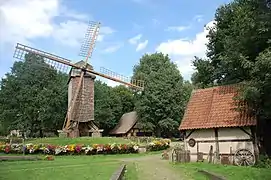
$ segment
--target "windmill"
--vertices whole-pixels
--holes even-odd
[[[18,43],[17,43],[13,57],[24,61],[26,54],[34,54],[37,56],[42,57],[47,64],[59,71],[68,73],[67,72],[69,69],[68,94],[68,107],[62,130],[58,130],[60,134],[68,137],[89,136],[90,134],[93,136],[100,136],[100,134],[103,130],[99,129],[94,122],[94,81],[97,75],[98,76],[123,84],[135,89],[139,90],[143,90],[144,86],[144,81],[131,79],[129,78],[102,67],[99,72],[94,70],[93,68],[88,62],[91,56],[99,33],[100,27],[100,22],[89,22],[86,35],[85,36],[84,41],[81,46],[80,55],[85,59],[73,64],[72,61],[68,59],[37,49]]]

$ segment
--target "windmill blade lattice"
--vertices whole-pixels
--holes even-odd
[[[85,36],[83,40],[83,42],[81,46],[79,56],[86,58],[88,55],[89,50],[91,45],[92,44],[92,45],[94,49],[95,43],[96,41],[98,36],[95,34],[98,34],[100,29],[100,24],[101,23],[97,22],[90,21],[88,25],[88,26]],[[91,55],[91,53],[89,57],[90,59]],[[93,43],[93,44],[91,43],[94,42]]]
[[[142,80],[138,80],[132,79],[128,77],[121,75],[115,72],[110,70],[103,67],[101,67],[100,70],[101,74],[105,75],[108,77],[104,77],[108,79],[112,78],[111,80],[115,81],[116,82],[124,83],[124,82],[131,85],[140,89],[143,89],[144,87],[144,81]]]
[[[43,57],[44,62],[49,65],[49,67],[53,68],[63,73],[68,73],[71,67],[68,65],[66,64],[70,64],[71,61],[62,57],[56,55],[40,50],[34,48],[21,44],[17,43],[14,53],[13,57],[20,60],[25,60],[25,56],[30,53],[41,57],[42,59]],[[62,63],[52,60],[53,59],[57,59],[57,60],[65,62],[66,63]]]

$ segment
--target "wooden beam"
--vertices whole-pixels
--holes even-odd
[[[218,128],[215,128],[214,130],[215,134],[215,138],[216,150],[217,157],[215,157],[219,160],[220,159],[219,152],[219,145],[218,132]]]
[[[82,70],[80,77],[79,82],[76,89],[75,93],[71,100],[71,104],[69,108],[68,109],[66,116],[65,121],[63,125],[64,128],[62,129],[68,130],[68,128],[70,125],[71,117],[71,113],[73,112],[77,98],[79,94],[81,87],[83,79],[84,73]]]
[[[258,138],[256,136],[256,128],[255,126],[251,126],[250,128],[252,136],[252,139],[254,152],[256,163],[259,161],[259,150],[258,143],[259,145],[258,141]]]
[[[247,131],[242,127],[239,127],[239,129],[241,129],[244,133],[248,135],[252,138],[253,138],[253,135]]]
[[[191,134],[196,130],[195,129],[191,130],[188,134],[187,136],[185,133],[185,139],[189,138]],[[186,134],[186,131],[185,132]]]
[[[225,139],[221,140],[201,140],[196,142],[203,143],[207,143],[222,142],[248,142],[253,140],[251,139]]]

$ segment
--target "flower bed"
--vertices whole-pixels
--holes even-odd
[[[30,154],[37,154],[60,155],[78,155],[83,154],[87,155],[102,154],[119,154],[138,153],[139,146],[138,145],[134,143],[124,144],[115,144],[117,143],[109,144],[94,144],[92,145],[74,144],[62,146],[58,146],[47,144],[35,144],[29,143],[31,144],[0,144],[0,152],[10,154],[23,154],[21,153]],[[163,150],[169,147],[170,141],[171,140],[162,140],[158,141],[154,141],[150,143],[146,146],[148,151],[152,151]]]
[[[171,140],[169,139],[161,139],[159,140],[155,140],[148,144],[146,148],[147,148],[147,151],[157,151],[164,150],[170,147]]]

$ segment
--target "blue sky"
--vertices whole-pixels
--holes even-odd
[[[12,57],[15,45],[18,42],[38,48],[64,57],[75,61],[82,60],[78,55],[80,48],[80,44],[86,30],[88,20],[100,21],[102,26],[98,40],[90,62],[94,66],[95,70],[99,71],[100,67],[104,67],[123,75],[127,76],[131,76],[133,67],[144,53],[151,53],[158,51],[169,54],[173,62],[177,64],[181,72],[185,79],[189,79],[193,70],[190,63],[193,56],[197,56],[204,57],[206,49],[205,43],[209,41],[205,37],[207,32],[203,25],[212,26],[216,8],[225,3],[229,3],[229,0],[190,0],[93,0],[10,0],[0,3],[0,77],[3,77],[5,73],[9,71],[14,61]],[[110,85],[115,85],[111,81],[103,80]]]

